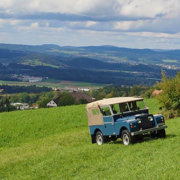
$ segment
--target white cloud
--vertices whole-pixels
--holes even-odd
[[[96,25],[98,23],[93,21],[89,21],[86,23],[86,27],[90,27]]]
[[[104,16],[111,15],[109,16],[120,15],[140,17],[148,17],[152,18],[158,15],[165,15],[168,17],[173,17],[180,14],[179,10],[180,6],[179,0],[97,0],[57,0],[7,0],[5,1],[0,1],[0,7],[5,9],[6,12],[13,13],[11,12],[20,13],[46,12],[59,13],[77,14],[82,15],[89,15],[95,16],[97,15]]]
[[[123,15],[128,16],[144,17],[148,17],[153,18],[157,16],[158,15],[163,15],[170,16],[173,14],[178,14],[180,13],[178,9],[180,8],[180,5],[179,0],[143,0],[134,0],[129,3],[126,3],[123,5],[120,13]]]
[[[128,35],[135,36],[144,37],[149,38],[147,37],[152,38],[152,37],[155,38],[176,38],[174,39],[179,38],[180,38],[180,33],[172,34],[162,33],[148,32],[131,32],[127,33]]]
[[[12,26],[20,24],[22,21],[20,20],[9,20],[9,21]]]
[[[74,45],[79,44],[88,45],[92,43],[96,44],[107,44],[123,46],[122,41],[126,47],[134,44],[131,41],[141,41],[141,45],[149,42],[149,46],[153,46],[152,40],[157,43],[162,42],[164,38],[169,46],[172,45],[173,41],[179,41],[180,35],[180,25],[179,21],[180,17],[180,0],[8,0],[4,1],[0,0],[0,21],[1,33],[5,32],[8,30],[11,35],[8,41],[13,38],[15,33],[21,33],[20,38],[25,38],[28,42],[43,42],[37,39],[39,39],[38,33],[44,38],[43,41],[63,43],[67,45],[68,42]],[[61,38],[61,42],[57,40],[57,37]],[[16,38],[17,42],[21,39]],[[27,40],[28,37],[32,39],[31,40]],[[30,35],[27,33],[33,33]],[[177,44],[172,46],[177,46]]]
[[[139,20],[137,21],[126,21],[116,22],[114,28],[117,30],[124,30],[135,29],[140,27],[144,25],[148,22],[147,20],[143,21],[144,20]]]
[[[35,22],[31,24],[32,29],[33,28],[37,28],[39,26],[38,22]]]
[[[0,19],[0,27],[3,26],[3,25],[6,21],[4,19]]]

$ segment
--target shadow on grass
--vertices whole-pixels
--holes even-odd
[[[174,134],[168,134],[167,133],[166,138],[160,138],[154,137],[156,138],[148,137],[144,137],[144,138],[140,140],[136,140],[136,142],[132,144],[135,144],[145,142],[151,141],[159,139],[167,139],[174,138],[178,135]],[[109,142],[109,144],[123,144],[121,139],[117,139],[119,140],[112,142],[114,141]]]
[[[168,134],[167,133],[166,138],[173,138],[177,136],[176,134]]]

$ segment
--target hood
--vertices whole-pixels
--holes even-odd
[[[144,113],[142,114],[138,114],[130,116],[119,118],[115,121],[117,122],[128,121],[129,122],[134,121],[136,118],[144,116],[148,116],[152,114]]]

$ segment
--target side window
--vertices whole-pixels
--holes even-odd
[[[104,117],[105,116],[110,116],[111,114],[110,108],[108,107],[101,107],[101,111]]]
[[[121,113],[123,113],[129,111],[129,109],[127,103],[121,103],[123,104],[119,104]]]
[[[120,109],[119,104],[115,104],[111,105],[111,107],[114,115],[115,114],[120,114]]]
[[[99,115],[100,114],[99,109],[93,109],[92,112],[93,115]]]
[[[132,102],[127,103],[129,104],[129,107],[131,111],[135,111],[139,109],[138,108],[136,102],[136,101]]]

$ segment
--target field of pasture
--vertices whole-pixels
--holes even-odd
[[[0,80],[0,85],[3,84],[15,86],[17,85],[20,86],[28,86],[35,85],[40,87],[44,86],[47,87],[64,88],[73,88],[71,87],[75,88],[79,87],[83,88],[87,88],[91,87],[96,88],[100,88],[105,86],[108,84],[92,83],[85,82],[71,81],[62,81],[64,80],[60,81],[61,80],[47,79],[49,80],[44,80],[41,82],[26,82],[10,81],[4,81]]]
[[[146,137],[143,142],[128,146],[124,146],[120,140],[99,146],[91,143],[86,114],[85,105],[79,105],[77,106],[71,106],[47,109],[20,111],[5,113],[0,113],[0,179],[61,179],[65,180],[70,179],[131,179],[146,180],[159,179],[166,180],[164,179],[173,180],[180,179],[180,152],[179,148],[180,140],[180,118],[165,121],[168,127],[166,130],[167,139],[158,139],[152,140]],[[159,112],[157,103],[155,99],[146,100],[147,106],[151,109],[150,113],[157,113]]]

